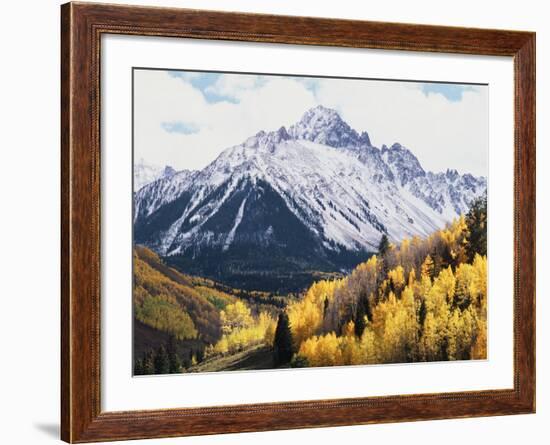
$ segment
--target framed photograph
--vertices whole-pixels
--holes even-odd
[[[69,3],[62,6],[62,378],[62,439],[70,443],[527,413],[535,412],[535,33],[146,7]]]

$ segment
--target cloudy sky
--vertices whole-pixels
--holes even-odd
[[[238,144],[261,130],[271,131],[297,122],[308,109],[320,104],[337,110],[345,121],[358,132],[367,131],[373,144],[378,147],[398,142],[410,149],[419,159],[424,168],[436,172],[454,168],[461,172],[487,176],[488,124],[488,87],[453,84],[259,75],[210,73],[137,69],[134,72],[134,158],[156,166],[170,165],[177,169],[200,169],[215,159],[225,148]]]

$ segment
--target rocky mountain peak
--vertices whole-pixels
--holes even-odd
[[[166,165],[162,174],[162,177],[167,178],[171,177],[177,173],[177,171],[172,167],[168,165]]]
[[[250,148],[266,148],[271,150],[277,145],[284,141],[291,139],[291,137],[284,126],[275,131],[267,132],[262,130],[255,135],[249,138],[244,142],[244,146]]]
[[[445,175],[450,181],[454,181],[455,180],[460,176],[457,170],[455,169],[447,169]]]
[[[407,185],[413,178],[420,177],[427,175],[425,171],[416,157],[410,150],[398,143],[394,143],[389,149],[386,145],[383,145],[381,151],[383,159],[390,168],[394,176],[399,179],[401,186]]]
[[[298,139],[309,140],[313,142],[338,148],[343,147],[357,147],[363,145],[370,145],[370,139],[367,133],[363,133],[361,136],[344,121],[336,110],[320,105],[309,110],[304,114],[299,122],[291,126],[288,133],[294,139]]]
[[[177,171],[166,166],[164,175],[141,189],[135,188],[135,242],[148,246],[164,256],[192,259],[192,263],[208,264],[213,255],[227,255],[227,266],[231,269],[264,249],[316,269],[320,264],[310,264],[311,258],[322,258],[326,267],[336,270],[347,267],[346,258],[376,250],[382,233],[395,240],[415,235],[426,236],[467,211],[472,200],[486,192],[486,179],[458,173],[452,169],[438,173],[425,172],[415,154],[399,143],[379,149],[371,145],[368,134],[355,131],[332,109],[320,106],[307,111],[300,121],[288,128],[282,127],[274,131],[261,131],[240,144],[229,147],[204,169],[195,172]]]

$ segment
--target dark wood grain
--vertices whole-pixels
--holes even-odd
[[[70,399],[71,395],[70,374],[71,351],[70,346],[71,339],[70,326],[70,282],[71,278],[70,271],[70,245],[69,241],[70,227],[70,177],[69,173],[71,144],[70,133],[70,103],[71,89],[69,72],[71,47],[69,34],[70,24],[70,15],[63,12],[61,16],[61,129],[60,137],[61,145],[61,249],[61,281],[60,285],[61,293],[61,417],[61,436],[66,440],[70,440],[70,425],[72,425]]]
[[[532,413],[535,409],[535,34],[526,32],[459,28],[311,18],[230,13],[177,9],[70,3],[62,6],[61,35],[61,125],[61,199],[62,203],[61,226],[61,312],[62,348],[61,377],[61,436],[66,442],[81,442],[300,428],[480,416]],[[514,57],[515,75],[515,241],[514,260],[514,389],[504,390],[363,398],[152,411],[100,412],[100,196],[99,91],[100,36],[105,33],[347,47],[508,56]]]

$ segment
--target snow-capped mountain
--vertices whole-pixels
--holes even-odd
[[[412,152],[399,144],[379,149],[373,146],[366,131],[360,134],[343,121],[336,111],[320,106],[306,112],[297,124],[271,132],[260,132],[239,145],[226,149],[209,165],[200,171],[183,171],[162,177],[140,189],[135,195],[135,212],[134,229],[136,243],[146,245],[183,267],[192,268],[201,265],[197,271],[209,275],[260,272],[278,267],[299,270],[338,270],[352,266],[369,252],[375,251],[383,233],[395,240],[414,235],[427,236],[467,210],[471,201],[486,192],[486,179],[448,169],[445,173],[426,172]]]
[[[173,175],[176,171],[170,166],[163,167],[164,168],[148,164],[142,158],[134,164],[134,191],[137,191],[147,184],[151,183],[160,178],[165,177],[169,177]]]

